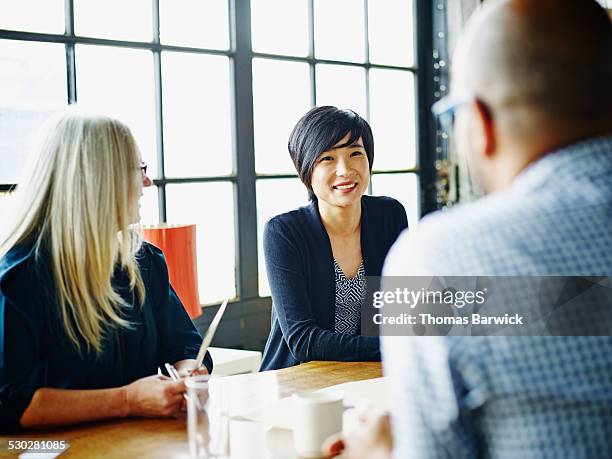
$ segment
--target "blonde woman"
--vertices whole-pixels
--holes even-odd
[[[207,354],[204,370],[193,368],[201,339],[169,283],[167,269],[162,253],[154,247],[141,241],[129,226],[139,221],[139,202],[143,187],[152,185],[130,130],[121,122],[105,116],[88,115],[71,108],[50,121],[40,147],[14,197],[18,205],[8,232],[0,242],[0,419],[0,429],[4,432],[125,416],[171,416],[181,409],[185,384],[157,374],[157,367],[166,362],[173,363],[182,374],[211,371],[213,362]]]

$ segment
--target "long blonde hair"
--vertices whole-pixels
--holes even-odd
[[[129,228],[133,212],[133,200],[139,198],[140,155],[134,139],[128,127],[119,121],[110,117],[86,113],[73,106],[49,119],[13,198],[15,206],[14,219],[0,245],[0,257],[17,244],[32,245],[37,256],[49,256],[62,323],[69,339],[81,353],[81,342],[100,355],[104,337],[109,327],[130,327],[129,323],[122,317],[121,308],[128,306],[112,285],[113,272],[118,264],[129,278],[130,289],[142,305],[144,301],[144,286],[136,258],[142,240]]]

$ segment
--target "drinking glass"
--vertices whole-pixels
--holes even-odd
[[[186,383],[188,400],[187,405],[187,424],[190,455],[194,459],[204,459],[228,457],[229,451],[229,430],[228,401],[222,384],[211,384],[212,380],[209,375],[199,375],[187,379]]]

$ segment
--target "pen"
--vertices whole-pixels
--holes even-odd
[[[168,374],[172,379],[172,380],[176,381],[180,379],[180,376],[178,372],[174,366],[168,363],[165,363],[164,365]],[[196,396],[195,402],[198,409],[200,409],[200,405],[198,400]],[[189,400],[189,398],[187,394],[183,394],[185,400]],[[161,374],[161,370],[158,366],[158,374]]]
[[[164,364],[169,376],[175,381],[179,380],[180,378],[180,376],[174,366],[168,363],[166,363]]]

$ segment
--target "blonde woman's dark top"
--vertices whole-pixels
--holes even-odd
[[[137,256],[146,292],[145,302],[141,307],[129,290],[127,278],[121,270],[117,269],[113,278],[113,286],[130,307],[123,308],[123,317],[133,325],[129,328],[107,330],[102,353],[98,356],[83,345],[82,357],[65,334],[55,296],[51,270],[44,259],[36,257],[29,248],[15,247],[0,260],[0,431],[9,432],[21,429],[19,421],[37,389],[44,387],[67,389],[99,389],[123,386],[140,378],[156,374],[158,366],[196,357],[201,341],[200,336],[169,283],[167,268],[162,252],[146,242]],[[203,364],[212,372],[212,359],[207,355]]]

